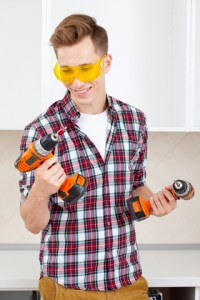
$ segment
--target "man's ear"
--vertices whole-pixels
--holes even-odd
[[[104,59],[103,68],[104,74],[108,73],[111,67],[112,61],[112,56],[109,54],[107,54]]]

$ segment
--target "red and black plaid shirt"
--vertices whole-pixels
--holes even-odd
[[[104,161],[98,150],[90,139],[79,129],[77,122],[80,115],[68,92],[63,99],[50,106],[46,113],[42,114],[26,127],[22,137],[20,150],[24,151],[32,141],[40,138],[48,133],[56,132],[63,126],[67,128],[54,152],[67,175],[72,175],[76,172],[85,176],[89,182],[86,193],[77,203],[65,205],[63,201],[54,194],[49,198],[50,219],[48,224],[42,232],[40,253],[41,275],[50,277],[60,284],[73,289],[94,290],[114,290],[132,283],[141,276],[141,268],[137,246],[134,225],[127,207],[126,201],[130,196],[132,190],[145,184],[145,172],[147,148],[147,131],[143,112],[108,95],[108,113],[106,151],[106,157]],[[20,188],[24,202],[34,181],[34,171],[21,174]]]

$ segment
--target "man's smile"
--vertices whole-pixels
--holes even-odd
[[[92,87],[91,85],[89,88],[81,89],[71,89],[71,91],[78,95],[84,96],[87,95],[87,94]]]

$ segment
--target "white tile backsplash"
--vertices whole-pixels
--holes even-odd
[[[137,239],[139,243],[161,244],[182,243],[187,244],[200,243],[200,217],[199,219],[200,206],[200,133],[185,133],[149,132],[147,174],[147,184],[152,191],[157,192],[166,185],[170,184],[176,179],[185,179],[191,182],[194,186],[196,191],[195,196],[191,201],[179,200],[177,209],[167,216],[158,218],[152,216],[148,219],[144,221],[136,223],[136,229]],[[1,142],[0,151],[0,176],[1,180],[0,185],[1,189],[0,198],[0,244],[5,243],[12,243],[16,244],[21,243],[38,243],[40,239],[40,234],[35,235],[31,233],[26,229],[20,216],[19,207],[19,201],[20,195],[18,185],[19,173],[14,167],[14,161],[19,155],[19,144],[22,131],[0,131],[0,138]]]

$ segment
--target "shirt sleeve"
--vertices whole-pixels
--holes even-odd
[[[23,203],[27,197],[30,190],[34,182],[34,171],[29,171],[31,172],[20,172],[19,187],[21,195],[21,198],[20,203]],[[21,139],[20,150],[20,155],[29,147],[32,142],[40,138],[39,135],[38,131],[32,126],[27,126],[24,131]]]
[[[132,190],[133,190],[139,187],[147,185],[146,184],[146,174],[147,154],[147,147],[148,133],[146,123],[146,119],[144,115],[144,125],[141,126],[140,135],[137,148],[135,157],[133,159],[130,164],[131,178],[132,186]]]

